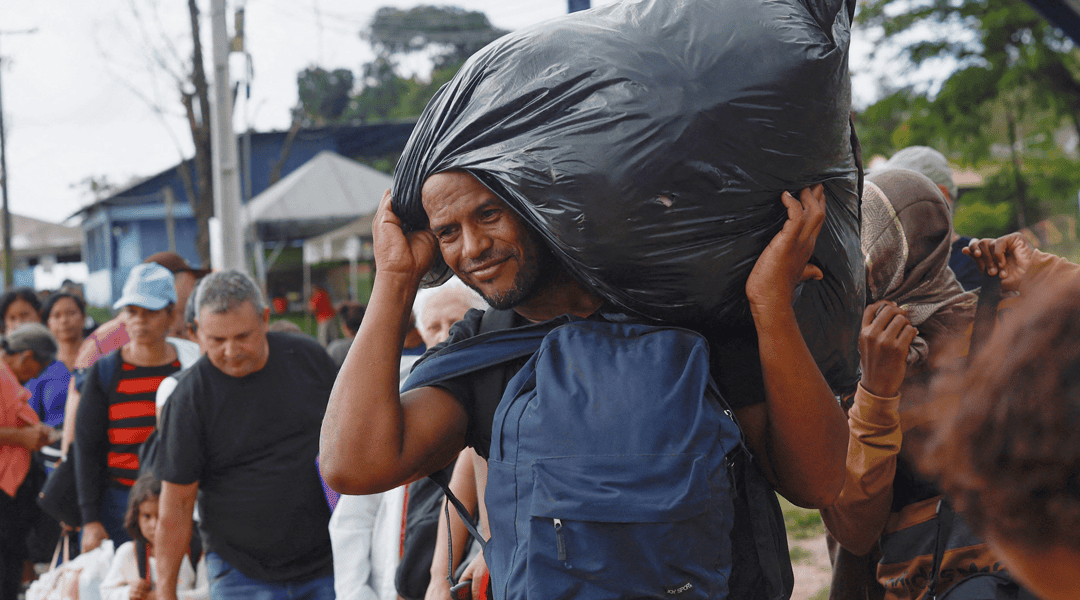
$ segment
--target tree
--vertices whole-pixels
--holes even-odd
[[[361,77],[362,89],[356,99],[354,116],[363,121],[384,121],[418,116],[439,87],[450,79],[470,56],[507,32],[494,27],[483,13],[450,6],[419,6],[406,10],[386,6],[377,11],[368,29],[360,35],[371,44],[377,55],[373,61],[363,66]],[[417,77],[405,78],[399,74],[400,58],[416,53],[428,54],[433,66],[430,78],[426,81]]]
[[[376,50],[376,58],[362,66],[356,80],[350,71],[341,69],[330,72],[316,66],[307,68],[297,76],[300,103],[294,112],[294,129],[307,125],[365,122],[381,122],[418,117],[440,87],[451,79],[469,56],[506,32],[494,27],[483,13],[454,7],[419,6],[408,10],[386,7],[379,9],[368,28],[360,34]],[[426,54],[433,64],[429,77],[402,76],[400,66],[403,58],[414,53]]]
[[[339,120],[345,113],[352,101],[354,78],[352,71],[345,69],[337,69],[331,72],[318,67],[310,67],[300,72],[297,78],[300,106],[303,118],[316,126],[322,126]]]
[[[199,25],[199,12],[195,0],[187,0],[192,36],[192,56],[190,64],[190,75],[179,86],[181,100],[184,106],[195,149],[194,161],[196,172],[195,184],[182,161],[180,171],[197,225],[196,248],[203,267],[210,267],[210,250],[209,219],[213,216],[212,159],[209,89],[204,66]]]
[[[975,78],[972,69],[980,70],[982,100],[988,100],[1017,87],[1030,86],[1045,103],[1070,119],[1080,133],[1080,62],[1074,45],[1063,33],[1044,20],[1025,3],[1012,0],[957,0],[951,1],[867,0],[859,17],[863,24],[880,28],[883,40],[899,44],[910,30],[938,32],[933,36],[908,42],[902,47],[902,54],[916,66],[930,59],[952,58],[959,62],[969,78]],[[964,39],[962,27],[973,33],[973,39]]]
[[[200,30],[200,12],[195,0],[163,3],[157,0],[127,0],[127,11],[119,11],[114,17],[113,29],[99,34],[110,37],[99,41],[99,48],[108,62],[126,67],[118,81],[144,102],[162,121],[165,129],[175,145],[180,159],[179,170],[187,198],[197,222],[196,248],[202,266],[210,266],[209,219],[213,214],[213,204],[209,88],[203,57]],[[182,120],[187,126],[194,147],[193,174],[184,157],[186,151],[174,131],[175,120]],[[187,33],[181,33],[170,27],[179,21],[181,11],[186,20]],[[150,75],[144,79],[132,76],[142,70]],[[118,38],[127,41],[129,45],[117,44]]]
[[[1060,158],[1061,151],[1045,141],[1065,123],[1080,135],[1080,55],[1072,42],[1023,3],[1015,0],[868,0],[859,17],[863,24],[880,30],[879,49],[885,42],[902,45],[902,56],[916,66],[933,59],[951,59],[959,65],[932,98],[926,93],[918,94],[909,89],[890,94],[864,112],[860,120],[866,124],[868,142],[885,154],[911,144],[934,145],[962,163],[974,165],[998,161],[1003,169],[992,179],[996,200],[979,210],[989,215],[1000,200],[1014,205],[1012,227],[1023,227],[1046,215],[1050,199],[1032,196],[1034,188],[1057,195],[1063,192],[1044,185],[1046,159]],[[914,40],[911,30],[936,34]]]
[[[380,56],[386,57],[417,52],[431,52],[434,68],[441,68],[461,63],[477,51],[507,32],[494,27],[483,13],[450,6],[418,6],[408,10],[386,7],[378,9],[367,32],[360,35],[369,42]]]

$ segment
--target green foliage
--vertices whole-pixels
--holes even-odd
[[[784,517],[786,530],[789,537],[796,540],[807,539],[823,535],[825,530],[819,512],[815,510],[798,507],[792,504],[780,495],[779,499]]]
[[[100,307],[89,305],[87,305],[86,310],[87,315],[94,319],[99,325],[105,323],[113,318],[113,311],[106,307]]]
[[[362,157],[356,158],[360,163],[392,176],[396,163],[400,157],[400,153],[393,153],[379,157]]]
[[[349,69],[337,69],[331,72],[318,67],[309,67],[300,72],[297,77],[300,105],[303,117],[316,126],[320,126],[340,120],[350,103],[354,85],[354,75]]]
[[[1080,135],[1080,53],[1070,40],[1035,13],[1026,3],[1008,0],[866,0],[859,17],[866,30],[880,32],[882,40],[903,44],[903,56],[915,66],[931,59],[950,59],[959,65],[933,97],[907,89],[890,93],[858,115],[857,126],[867,158],[875,153],[887,156],[908,145],[929,145],[942,151],[955,163],[994,173],[982,189],[971,192],[957,208],[956,230],[972,235],[1003,233],[1062,212],[1077,214],[1076,193],[1080,186],[1076,161],[1064,155],[1054,141],[1054,134],[1070,127]],[[921,36],[902,35],[917,26]]]
[[[897,151],[911,145],[933,145],[937,138],[936,131],[929,123],[931,116],[928,99],[909,88],[905,88],[889,94],[857,115],[856,127],[863,149],[864,156],[868,158],[875,155],[890,156]]]
[[[290,321],[300,327],[303,332],[313,337],[317,336],[317,326],[312,316],[302,312],[297,313],[288,313],[277,315],[272,315],[270,321],[270,325],[277,321]]]
[[[385,6],[377,11],[368,31],[361,36],[370,41],[380,55],[385,56],[425,51],[433,51],[433,60],[436,68],[459,64],[487,44],[507,32],[494,28],[484,13],[451,6],[419,6],[406,10]]]
[[[1077,194],[1080,189],[1080,166],[1077,161],[1052,148],[1024,158],[1020,177],[1026,186],[1025,227],[1052,216],[1066,214],[1077,215]],[[983,186],[965,193],[957,203],[954,226],[958,233],[975,237],[996,237],[1020,228],[1017,201],[1017,179],[1014,166],[1007,163],[994,174],[986,178]]]
[[[374,123],[409,119],[418,117],[439,88],[450,80],[469,56],[506,32],[493,27],[483,13],[452,7],[420,6],[405,10],[389,7],[379,8],[368,29],[360,35],[371,43],[377,54],[375,59],[363,65],[355,81],[352,72],[341,68],[330,73],[318,67],[309,67],[298,75],[300,105],[296,110],[307,123],[318,125],[337,123]],[[428,79],[402,76],[398,65],[403,57],[418,52],[425,53],[432,60],[433,68]]]
[[[363,65],[361,81],[364,88],[355,99],[355,104],[350,112],[350,116],[354,116],[363,122],[377,122],[390,120],[391,116],[408,86],[407,80],[399,77],[391,61],[386,57],[380,56],[370,63]]]
[[[789,552],[790,559],[793,563],[808,562],[813,557],[813,553],[797,545],[792,547]]]
[[[954,216],[954,230],[961,235],[979,238],[994,238],[1002,236],[1010,231],[1010,224],[1013,220],[1012,211],[1012,206],[1006,202],[991,205],[984,202],[974,200],[958,207]]]

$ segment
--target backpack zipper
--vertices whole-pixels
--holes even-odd
[[[563,525],[561,519],[554,517],[553,522],[556,535],[557,544],[558,560],[562,562],[566,562],[566,550],[565,543],[562,531]]]

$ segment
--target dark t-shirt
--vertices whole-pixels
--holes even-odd
[[[468,420],[465,443],[476,450],[477,454],[487,460],[489,455],[494,415],[502,395],[495,397],[477,397],[477,378],[492,378],[499,383],[497,390],[504,390],[511,379],[528,361],[528,356],[467,375],[438,382],[432,385],[445,389],[461,402],[467,414]],[[452,326],[447,340],[431,348],[417,363],[425,361],[434,353],[451,344],[479,335],[484,310],[470,309],[461,320]],[[738,389],[737,380],[746,378],[736,369],[731,369],[726,373],[718,373],[718,367],[713,366],[713,375],[720,384],[724,398],[732,409],[738,409],[762,401],[763,393],[733,393],[724,390]],[[511,323],[513,327],[525,326],[529,322],[514,312]],[[748,359],[757,362],[756,354]],[[748,389],[753,386],[742,385]]]
[[[982,285],[982,279],[983,275],[973,259],[962,252],[963,248],[967,247],[972,238],[961,236],[958,240],[954,241],[951,246],[951,253],[949,262],[949,266],[965,291],[972,290],[978,288]]]
[[[489,453],[494,413],[502,397],[477,397],[475,381],[477,377],[497,377],[500,385],[498,389],[502,390],[527,361],[528,356],[467,375],[439,382],[434,385],[448,391],[463,405],[468,417],[466,436],[466,445],[475,449],[478,455],[487,460]],[[470,309],[460,321],[451,326],[447,340],[428,349],[426,353],[418,360],[417,364],[425,361],[434,353],[451,344],[471,338],[479,334],[484,311],[477,309]],[[529,322],[514,312],[511,326],[518,327]]]
[[[215,552],[245,575],[267,581],[304,581],[333,573],[328,525],[330,514],[315,466],[321,423],[337,369],[319,343],[303,335],[269,332],[269,361],[261,370],[241,378],[229,377],[216,368],[205,356],[179,377],[179,382],[162,411],[160,451],[155,467],[162,480],[178,484],[199,483],[199,505],[202,536],[207,549]]]

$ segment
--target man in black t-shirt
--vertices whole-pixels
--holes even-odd
[[[192,510],[198,497],[212,598],[333,598],[333,569],[328,525],[330,514],[316,470],[319,428],[337,369],[320,345],[305,336],[268,332],[269,310],[253,280],[239,272],[222,272],[208,275],[196,291],[197,331],[206,355],[182,375],[162,414],[161,443],[155,468],[163,482],[156,542],[158,598],[175,599],[176,576],[191,533]]]
[[[600,310],[603,299],[574,279],[522,217],[468,172],[450,171],[428,176],[421,193],[429,229],[405,234],[387,192],[373,223],[376,276],[368,308],[357,339],[344,362],[326,410],[320,444],[321,473],[332,488],[347,495],[382,492],[444,468],[467,445],[473,446],[485,457],[496,400],[472,398],[465,386],[451,381],[399,394],[396,370],[416,290],[439,254],[453,272],[496,309],[511,309],[519,322],[540,322],[566,314],[587,317]],[[807,507],[831,506],[843,485],[847,430],[843,414],[802,338],[792,307],[796,288],[803,280],[822,278],[822,270],[808,262],[825,216],[825,196],[821,185],[803,190],[798,199],[786,192],[780,198],[787,210],[788,222],[760,256],[745,287],[758,335],[766,401],[735,409],[751,448],[787,499]],[[450,337],[455,340],[473,335],[460,322]]]

